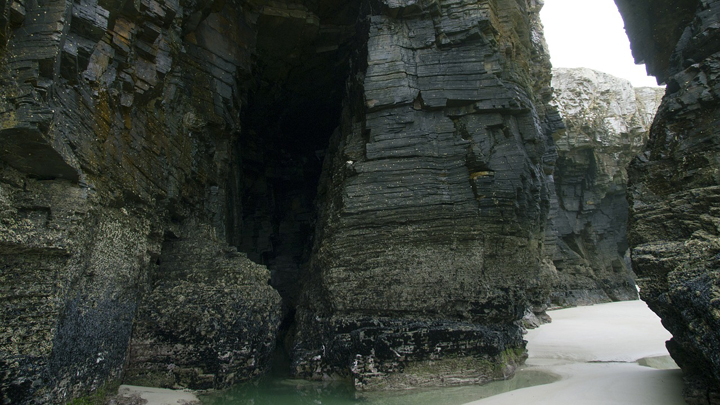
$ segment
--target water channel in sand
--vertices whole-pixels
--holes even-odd
[[[224,392],[216,393],[200,397],[204,405],[305,405],[344,405],[355,404],[378,405],[458,405],[517,389],[542,384],[551,383],[559,379],[557,375],[538,370],[521,370],[513,379],[493,382],[483,386],[468,386],[426,390],[417,390],[394,392],[356,392],[350,384],[325,384],[303,380],[270,378],[254,383],[249,383]]]

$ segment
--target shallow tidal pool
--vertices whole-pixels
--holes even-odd
[[[543,371],[527,369],[518,371],[513,379],[493,382],[479,386],[469,386],[386,392],[358,392],[348,383],[326,383],[274,377],[268,377],[259,381],[243,384],[228,390],[204,395],[200,398],[204,405],[321,405],[339,405],[356,404],[379,405],[459,405],[501,393],[523,388],[555,382],[559,379],[557,375]]]

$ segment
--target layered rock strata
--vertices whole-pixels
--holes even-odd
[[[558,155],[552,135],[563,124],[551,105],[550,66],[538,14],[541,2],[535,0],[377,1],[357,2],[114,0],[0,1],[0,135],[0,260],[1,265],[0,394],[4,403],[60,403],[93,390],[122,374],[127,382],[198,388],[223,387],[265,372],[279,333],[293,358],[293,374],[309,378],[351,377],[359,389],[474,383],[509,377],[525,356],[520,321],[528,307],[540,313],[548,302],[557,265],[568,267],[566,255],[554,263],[559,244],[551,220],[557,198],[552,175]],[[589,161],[567,149],[563,159],[579,163],[562,174],[572,185]],[[599,228],[607,225],[585,207],[567,209]],[[609,168],[600,183],[606,196],[618,185]],[[575,237],[579,222],[562,225]]]
[[[546,302],[551,264],[545,260],[543,250],[551,190],[549,186],[555,155],[551,135],[556,118],[547,105],[550,95],[550,68],[538,19],[538,1],[462,1],[441,3],[429,1],[386,1],[372,8],[360,35],[367,36],[366,48],[354,60],[355,71],[348,86],[341,124],[331,141],[320,182],[318,224],[303,297],[297,313],[295,341],[292,350],[294,374],[312,378],[352,375],[358,389],[396,388],[481,382],[510,376],[524,354],[524,344],[518,321],[532,301]]]
[[[0,403],[62,403],[120,377],[126,363],[129,341],[133,341],[129,370],[141,369],[145,377],[158,364],[166,384],[220,386],[255,374],[268,366],[262,362],[272,349],[279,320],[280,296],[267,284],[270,274],[227,246],[227,235],[236,231],[230,220],[239,205],[230,162],[235,161],[240,109],[255,38],[243,8],[233,4],[143,0],[138,2],[104,1],[13,0],[0,2],[0,87],[0,161],[0,395]]]
[[[720,124],[720,1],[706,0],[680,1],[634,1],[616,0],[625,21],[636,61],[646,63],[650,72],[667,85],[666,95],[656,117],[646,147],[629,167],[630,226],[629,233],[633,264],[641,290],[641,296],[662,319],[664,325],[673,335],[667,346],[674,359],[687,375],[688,387],[686,394],[689,404],[720,403],[720,271],[717,266],[720,247],[718,220],[718,193],[720,182],[718,171]]]
[[[553,286],[552,305],[581,305],[638,298],[634,278],[630,267],[627,240],[628,205],[626,200],[627,164],[642,148],[647,140],[649,129],[664,92],[662,88],[633,88],[630,82],[591,69],[579,68],[575,69],[554,69],[552,81],[556,104],[566,128],[556,133],[555,140],[559,156],[554,174],[557,203],[551,208],[550,227],[558,237],[552,257],[558,274]]]

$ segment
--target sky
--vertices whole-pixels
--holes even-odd
[[[645,65],[635,65],[631,52],[629,41],[625,33],[623,21],[613,0],[546,0],[540,16],[545,29],[545,37],[549,47],[553,67],[585,67],[597,70],[630,80],[635,87],[648,86],[657,86],[655,78],[646,74]]]

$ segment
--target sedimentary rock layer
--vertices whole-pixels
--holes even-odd
[[[641,296],[660,317],[674,338],[667,343],[670,353],[688,376],[687,401],[696,404],[719,403],[720,398],[720,274],[717,255],[720,250],[718,219],[718,161],[720,150],[717,140],[720,135],[720,31],[718,27],[720,1],[704,0],[682,1],[634,1],[616,0],[624,17],[636,60],[647,62],[650,72],[667,85],[666,95],[655,119],[647,147],[629,166],[630,227],[629,234],[633,264],[641,289]]]
[[[554,162],[551,115],[544,95],[550,96],[549,62],[537,17],[540,6],[533,1],[464,1],[448,3],[389,1],[372,11],[361,34],[367,37],[366,49],[354,61],[356,70],[349,85],[341,125],[333,137],[325,162],[319,190],[319,214],[306,288],[296,319],[298,324],[292,353],[296,375],[319,378],[350,373],[359,389],[396,388],[419,385],[451,385],[470,381],[481,382],[510,375],[525,349],[517,322],[534,299],[545,302],[550,264],[544,260],[543,245],[550,200],[549,176]]]
[[[227,246],[226,235],[235,229],[228,219],[237,207],[230,162],[234,159],[243,87],[255,38],[247,23],[251,18],[235,4],[143,0],[138,2],[98,1],[13,0],[0,2],[0,143],[0,303],[0,403],[60,403],[93,390],[122,373],[131,339],[134,354],[129,361],[131,370],[141,368],[136,361],[164,364],[161,374],[167,384],[201,382],[202,386],[220,386],[247,377],[263,370],[279,321],[280,297],[267,283],[270,274]],[[172,351],[192,348],[174,357]]]
[[[557,198],[552,179],[557,154],[551,134],[563,124],[550,103],[550,65],[538,17],[540,0],[398,0],[353,2],[120,0],[0,0],[0,270],[0,403],[59,403],[89,392],[123,373],[128,382],[198,388],[223,387],[267,371],[281,321],[296,375],[305,377],[350,376],[361,389],[481,382],[509,376],[525,354],[519,320],[529,307],[541,312],[551,292],[557,236],[547,224]]]
[[[550,228],[558,237],[552,257],[558,274],[553,286],[552,301],[554,305],[583,305],[614,300],[636,299],[637,295],[633,274],[630,268],[627,240],[627,211],[626,193],[627,177],[626,166],[645,144],[651,123],[664,92],[662,88],[633,88],[629,81],[585,68],[553,70],[553,85],[556,104],[566,128],[556,133],[555,141],[559,156],[554,174],[557,203],[551,209]]]

